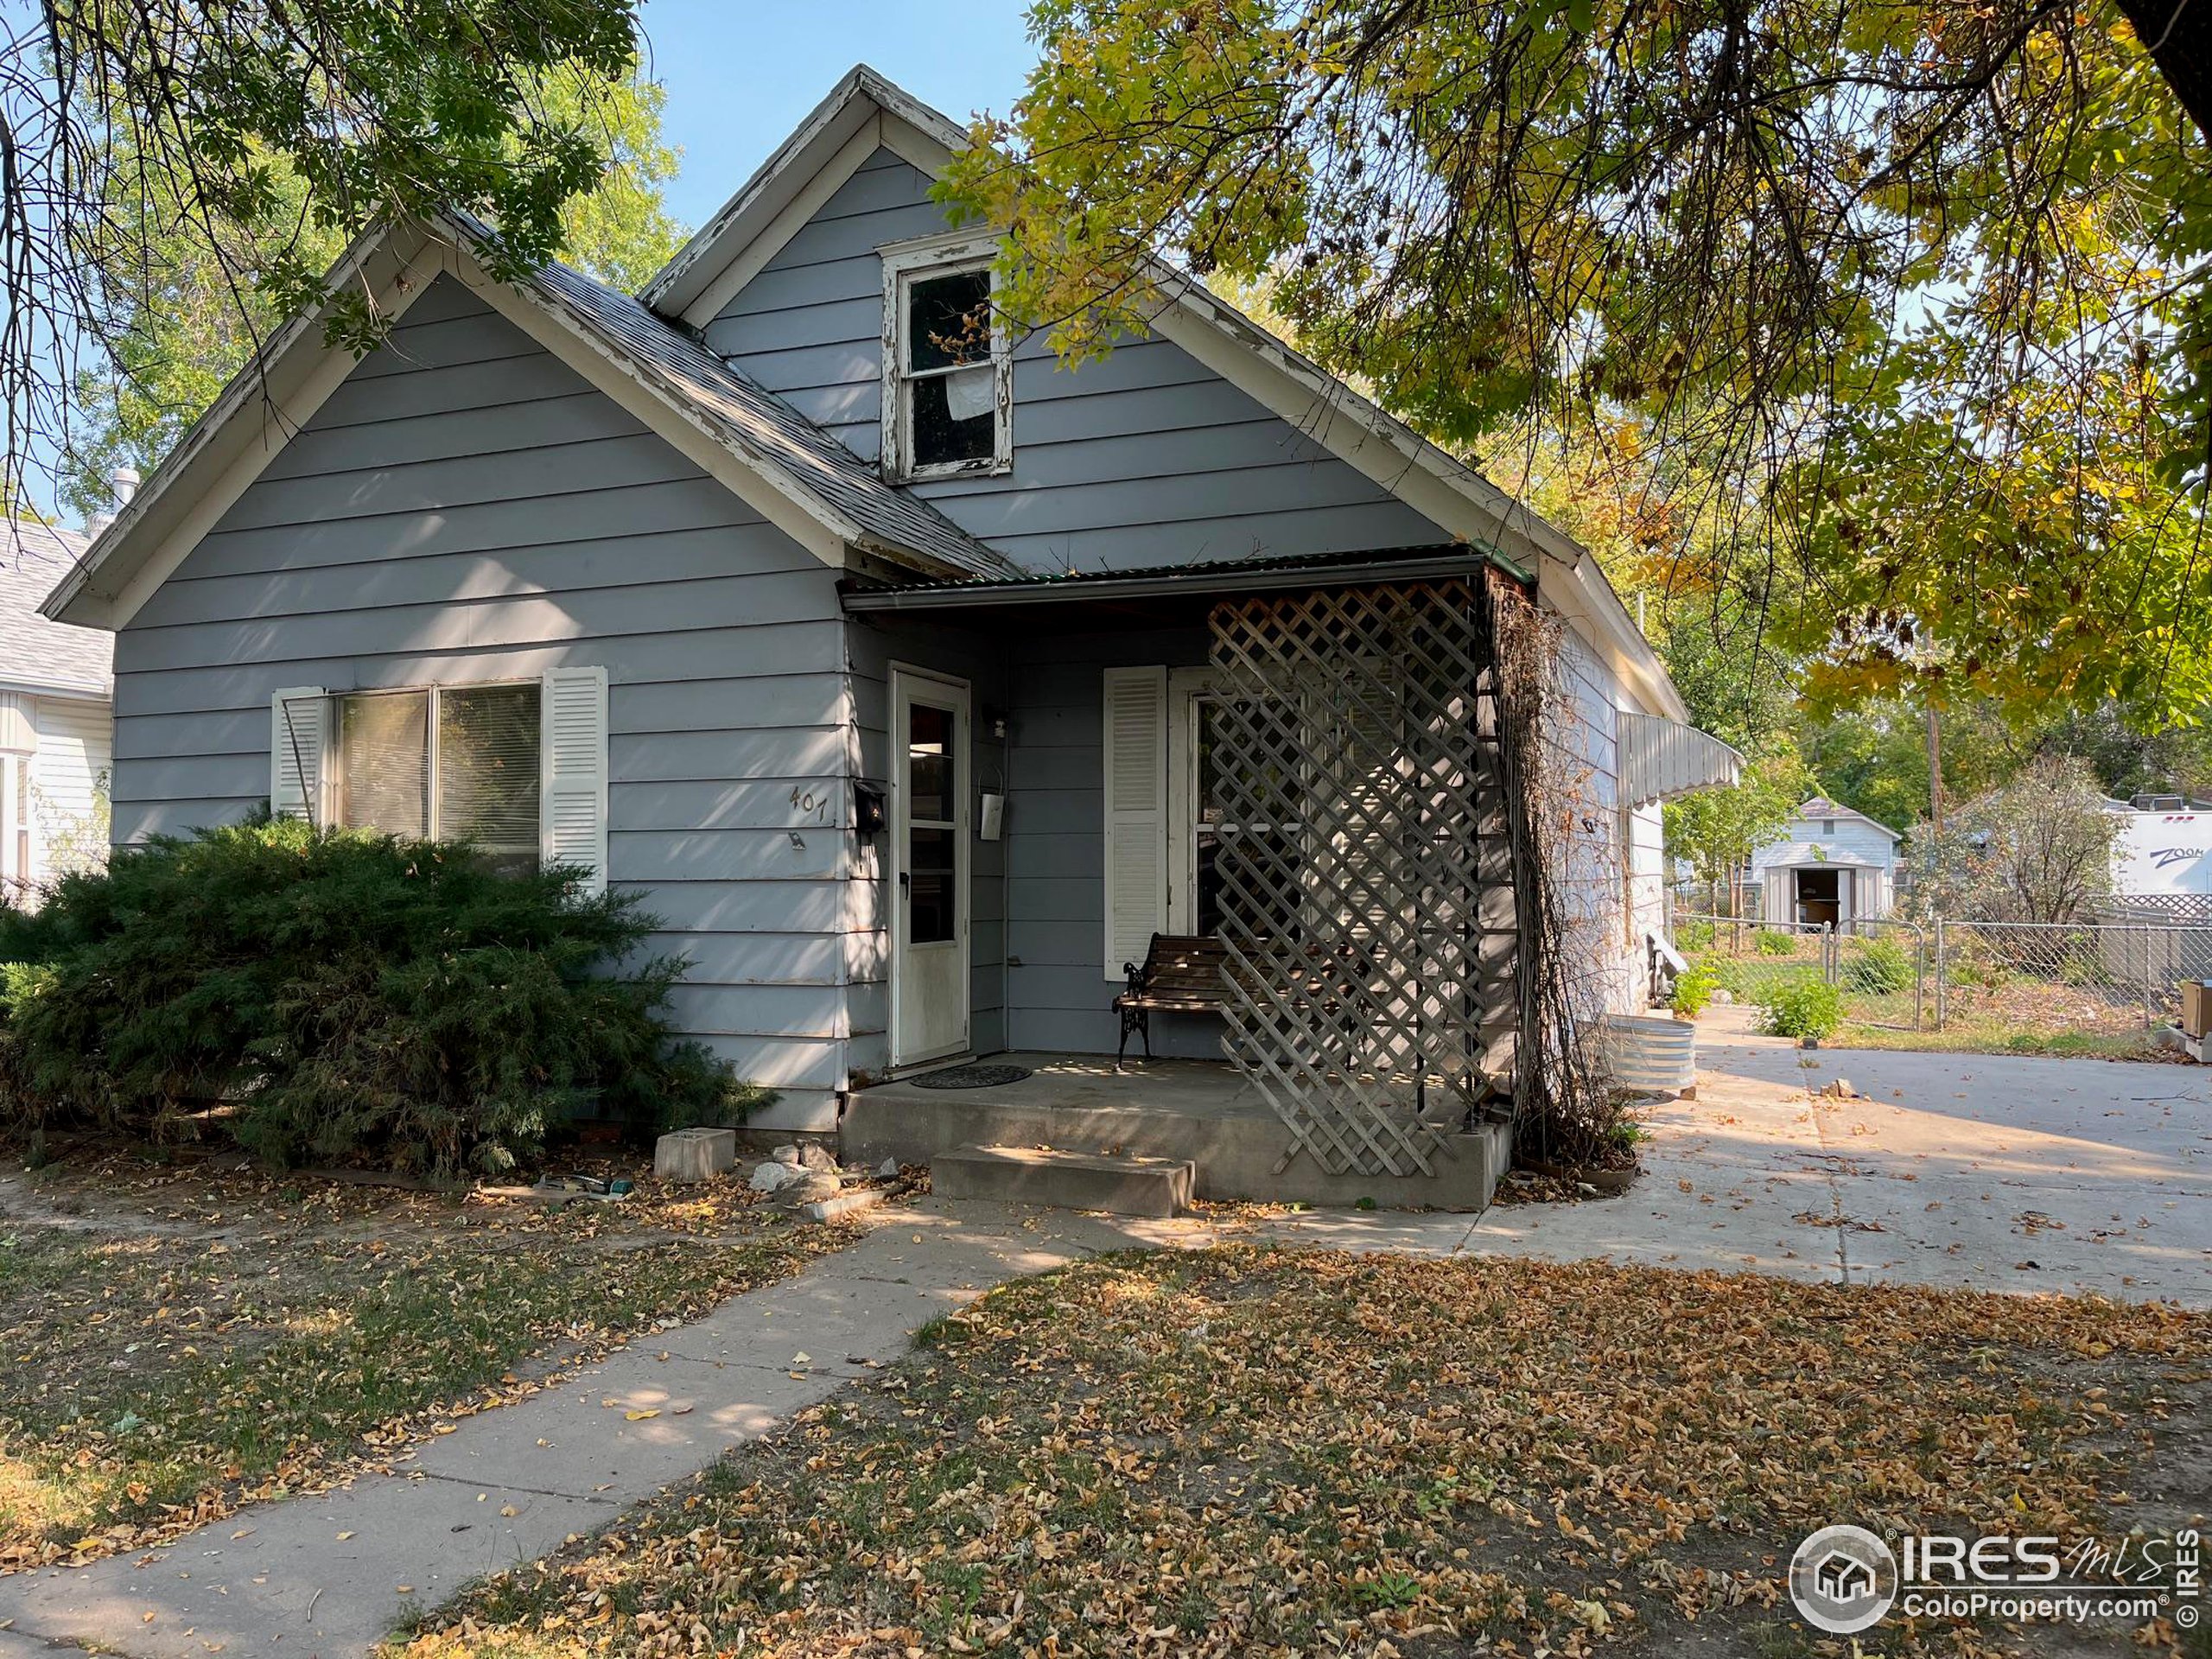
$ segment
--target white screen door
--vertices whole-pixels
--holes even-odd
[[[969,1044],[967,805],[969,798],[969,695],[965,684],[895,669],[892,679],[891,742],[893,753],[891,988],[893,1065],[904,1065],[965,1052]]]

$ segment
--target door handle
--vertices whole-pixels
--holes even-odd
[[[902,895],[911,895],[911,878],[909,873],[902,870],[899,874],[899,880]]]

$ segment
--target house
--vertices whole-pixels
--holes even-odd
[[[515,287],[486,277],[467,219],[398,227],[353,250],[342,270],[397,318],[389,343],[357,365],[299,318],[271,341],[266,379],[229,388],[48,601],[49,614],[117,633],[118,843],[271,805],[327,822],[474,838],[501,857],[563,859],[642,893],[692,970],[676,998],[679,1021],[781,1096],[762,1124],[828,1132],[870,1084],[970,1055],[1115,1053],[1116,995],[1156,934],[1220,936],[1236,966],[1221,1013],[1154,1018],[1155,1053],[1231,1058],[1287,1166],[1421,1180],[1449,1135],[1540,1085],[1525,983],[1540,911],[1577,936],[1572,971],[1617,1007],[1633,996],[1657,899],[1630,905],[1626,867],[1657,866],[1658,799],[1732,774],[1733,753],[1691,730],[1664,670],[1586,551],[1199,288],[1165,273],[1154,332],[1077,371],[991,312],[990,236],[950,227],[929,187],[965,133],[865,68],[855,70],[636,298],[556,264]],[[1540,752],[1561,755],[1574,805],[1534,818],[1512,787]],[[1539,893],[1532,843],[1567,835]],[[1557,635],[1541,664],[1500,642]]]
[[[1751,879],[1760,887],[1760,917],[1770,925],[1834,925],[1847,930],[1855,920],[1886,918],[1893,903],[1899,833],[1848,807],[1817,796],[1803,804],[1777,837],[1756,849],[1751,857]]]
[[[0,550],[0,893],[11,904],[34,898],[41,885],[68,869],[100,861],[106,855],[114,639],[101,629],[54,621],[41,613],[40,603],[86,551],[85,538],[36,520],[13,519],[8,547]]]

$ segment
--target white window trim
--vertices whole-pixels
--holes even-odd
[[[35,750],[10,748],[0,751],[0,874],[4,874],[4,893],[0,893],[0,902],[20,903],[34,892],[42,874],[43,854],[41,817],[35,801],[38,785]]]
[[[1168,842],[1167,931],[1187,937],[1197,931],[1198,859],[1198,703],[1215,690],[1217,677],[1211,668],[1173,668],[1169,673],[1168,791],[1165,827]]]
[[[349,701],[404,696],[426,697],[425,838],[445,840],[440,823],[440,783],[438,760],[441,699],[444,694],[530,686],[539,691],[540,752],[539,788],[541,818],[548,781],[543,753],[547,701],[543,680],[539,676],[456,683],[361,689],[329,692],[329,724],[325,742],[324,786],[332,795],[332,809],[327,816],[332,827],[349,827],[344,789],[345,772],[343,705]],[[526,851],[543,863],[543,830],[528,843],[479,844],[481,851],[500,857]]]
[[[1007,322],[995,303],[1000,283],[994,264],[1001,238],[997,232],[966,231],[886,245],[880,249],[884,274],[880,377],[881,456],[885,477],[893,482],[1006,474],[1012,468],[1012,350]],[[919,466],[913,462],[910,400],[903,395],[909,344],[907,295],[916,279],[988,270],[993,305],[990,353],[994,378],[994,446],[991,456]]]

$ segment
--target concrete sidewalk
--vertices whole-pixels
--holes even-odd
[[[207,1659],[209,1655],[356,1656],[381,1638],[412,1609],[435,1606],[474,1578],[556,1551],[569,1536],[607,1524],[623,1508],[706,1466],[732,1446],[762,1436],[870,1368],[896,1360],[920,1326],[1012,1277],[1048,1270],[1099,1250],[1205,1239],[1202,1227],[928,1201],[887,1213],[860,1243],[777,1284],[734,1298],[698,1322],[641,1339],[560,1387],[472,1417],[423,1446],[401,1472],[367,1478],[321,1497],[257,1506],[145,1554],[0,1579],[0,1659],[79,1643],[137,1659]]]

